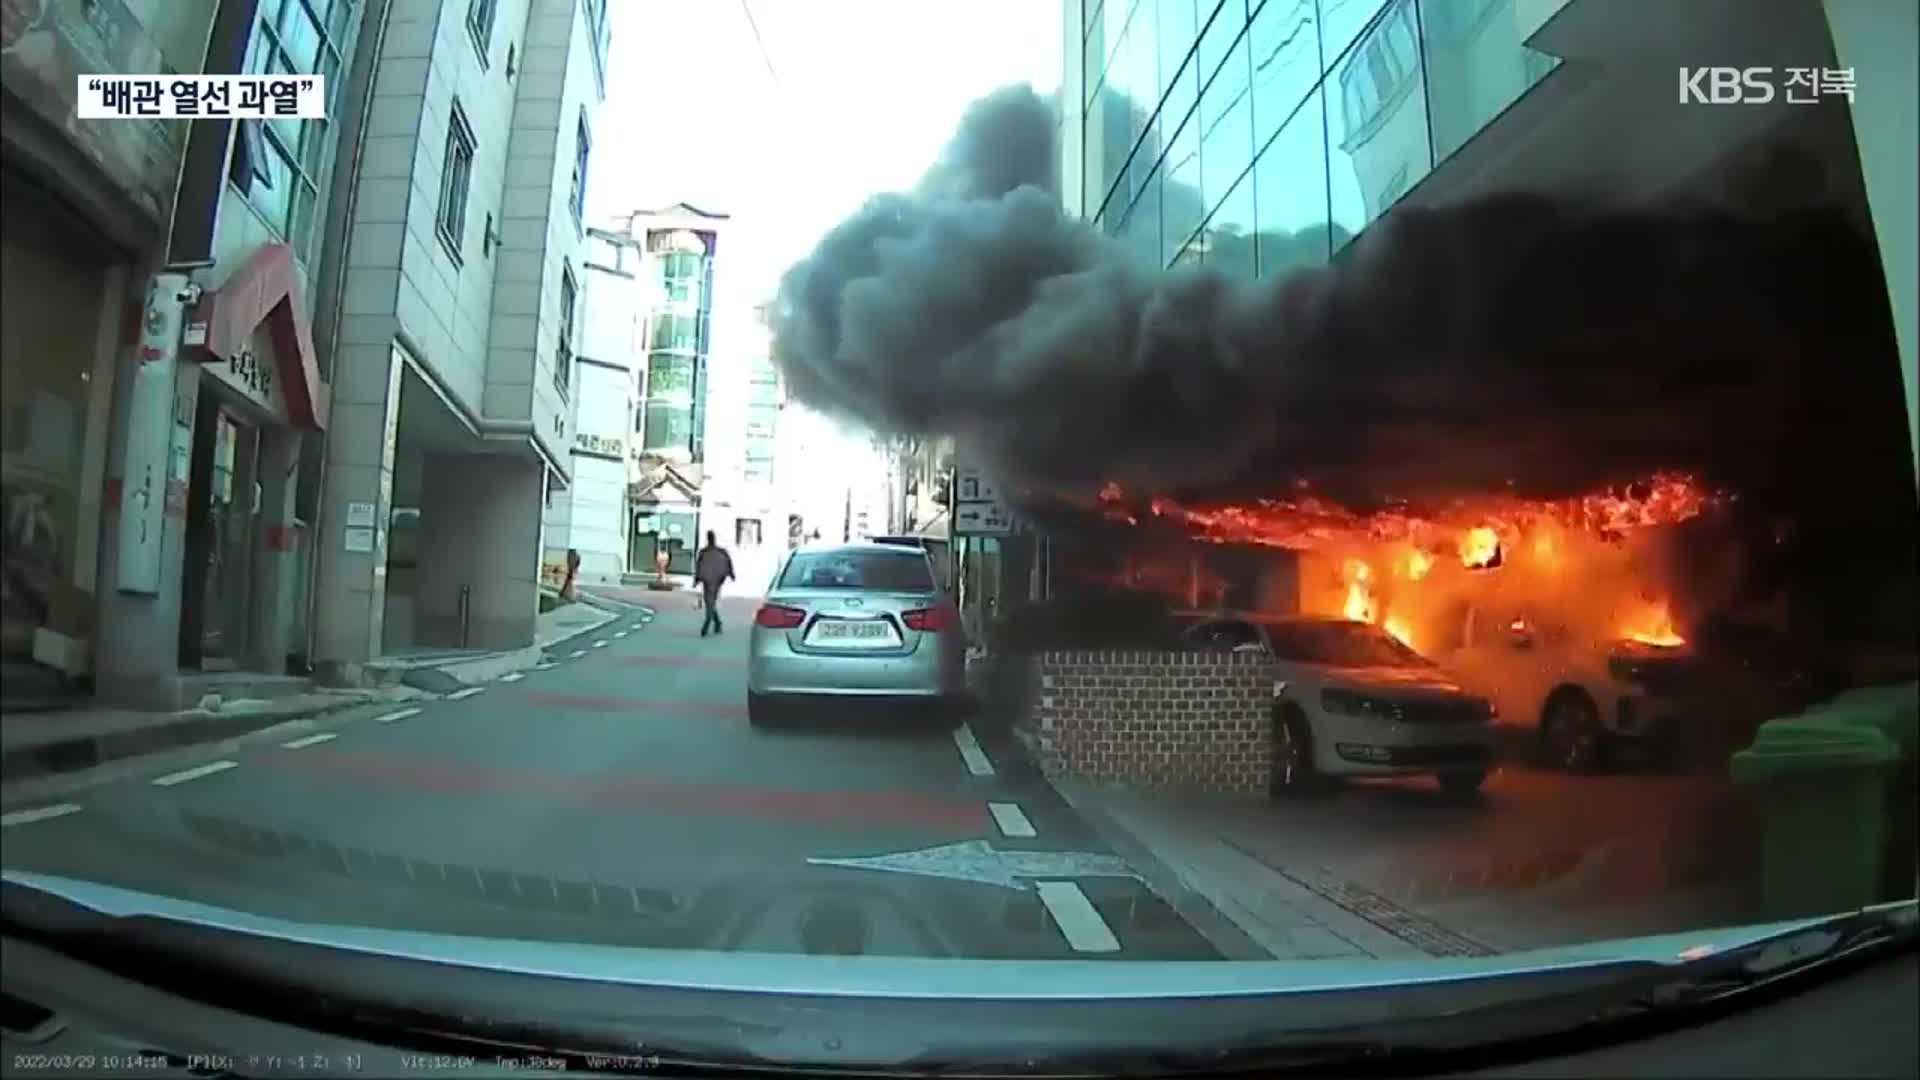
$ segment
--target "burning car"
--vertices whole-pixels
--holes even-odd
[[[1181,533],[1200,550],[1261,548],[1274,554],[1255,587],[1230,590],[1198,569],[1205,559],[1193,557],[1194,571],[1129,572],[1125,584],[1162,591],[1178,607],[1207,607],[1208,598],[1234,591],[1266,614],[1240,622],[1268,626],[1270,617],[1319,616],[1372,627],[1416,658],[1429,657],[1474,694],[1496,703],[1504,725],[1533,740],[1549,763],[1573,771],[1596,771],[1632,757],[1668,759],[1703,748],[1738,749],[1757,722],[1799,706],[1805,682],[1791,660],[1774,657],[1765,664],[1690,640],[1668,597],[1685,592],[1689,616],[1707,626],[1742,588],[1739,550],[1716,518],[1733,500],[1682,475],[1660,474],[1636,484],[1558,500],[1528,500],[1501,493],[1418,510],[1403,506],[1356,512],[1311,493],[1247,504],[1198,506],[1158,497],[1139,507],[1111,484],[1100,496],[1105,518],[1137,530]],[[1688,566],[1680,536],[1695,524],[1706,555]]]
[[[1692,655],[1678,637],[1655,644],[1628,638],[1613,642],[1589,642],[1563,624],[1516,615],[1507,619],[1481,619],[1483,611],[1470,610],[1461,647],[1442,654],[1444,661],[1468,683],[1492,695],[1505,715],[1522,726],[1537,724],[1539,750],[1550,764],[1573,772],[1594,772],[1621,758],[1626,747],[1643,749],[1686,741],[1682,726],[1688,719],[1682,685]]]
[[[1447,794],[1470,796],[1484,784],[1492,758],[1493,703],[1472,693],[1430,661],[1374,625],[1353,619],[1239,614],[1202,617],[1185,632],[1186,643],[1195,648],[1261,653],[1275,664],[1271,790],[1276,795],[1315,791],[1335,776],[1375,777],[1432,774]]]

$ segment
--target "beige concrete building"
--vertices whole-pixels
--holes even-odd
[[[539,605],[542,517],[548,494],[571,484],[569,443],[586,226],[583,215],[609,42],[606,0],[442,0],[392,5],[380,49],[347,214],[349,226],[334,379],[334,423],[318,530],[314,658],[348,664],[422,649],[505,648],[531,644]]]

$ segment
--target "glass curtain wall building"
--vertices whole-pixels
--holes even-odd
[[[1246,276],[1263,276],[1326,260],[1548,73],[1558,61],[1523,44],[1521,0],[1066,0],[1069,76],[1064,83],[1078,98],[1078,121],[1067,128],[1080,156],[1065,169],[1067,207],[1159,265],[1206,262]]]
[[[641,429],[643,451],[665,455],[685,463],[704,461],[704,404],[711,312],[713,234],[675,228],[648,232],[647,245],[652,265],[659,276],[656,304],[649,318],[646,387]]]

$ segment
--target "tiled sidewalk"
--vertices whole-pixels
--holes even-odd
[[[1056,778],[1053,786],[1124,854],[1137,852],[1136,864],[1163,868],[1177,886],[1198,894],[1269,955],[1285,959],[1485,955],[1756,920],[1731,838],[1739,827],[1723,792],[1702,792],[1665,778],[1624,778],[1617,784],[1521,774],[1490,791],[1487,807],[1468,809],[1421,804],[1420,790],[1359,789],[1317,804],[1276,804],[1261,798],[1149,793]],[[1564,818],[1578,816],[1591,827],[1575,832]],[[1690,815],[1681,826],[1669,815]]]

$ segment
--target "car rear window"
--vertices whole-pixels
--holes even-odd
[[[859,590],[933,592],[934,582],[926,556],[918,549],[903,548],[898,551],[860,550],[798,553],[791,559],[779,581],[780,588],[854,589]]]

